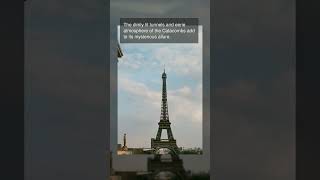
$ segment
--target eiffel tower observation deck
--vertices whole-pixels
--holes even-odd
[[[161,111],[160,120],[158,124],[159,125],[156,137],[151,139],[151,148],[157,151],[158,150],[162,148],[166,148],[169,149],[178,155],[179,149],[173,136],[171,128],[171,124],[169,120],[168,107],[167,99],[167,95],[166,82],[167,76],[164,69],[164,71],[162,74],[163,85],[162,86],[162,96]],[[162,130],[166,130],[168,139],[163,139],[161,138],[162,132]]]

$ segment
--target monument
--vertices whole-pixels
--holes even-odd
[[[121,149],[123,151],[128,151],[128,149],[126,145],[126,134],[124,134],[123,139],[123,143],[124,143]]]
[[[149,177],[151,179],[158,179],[158,176],[164,173],[164,174],[168,175],[170,174],[174,175],[175,179],[180,179],[182,180],[187,178],[187,174],[183,166],[183,161],[179,157],[179,149],[177,145],[176,141],[173,136],[171,128],[171,124],[169,120],[168,107],[167,99],[166,80],[167,76],[164,69],[162,76],[163,83],[162,88],[162,96],[161,111],[160,120],[158,124],[159,125],[156,137],[151,139],[151,148],[154,149],[154,154],[155,154],[153,158],[148,158],[147,167],[149,172],[151,173]],[[161,139],[162,130],[167,130],[168,139]],[[159,149],[168,149],[170,154],[161,154]]]
[[[171,128],[171,124],[169,120],[168,106],[167,99],[166,80],[167,76],[164,69],[164,71],[162,74],[163,85],[162,86],[162,94],[161,111],[160,120],[158,124],[159,125],[156,137],[151,139],[151,148],[155,150],[156,151],[162,148],[166,148],[171,150],[172,151],[176,154],[178,154],[179,150],[179,149],[173,136]],[[168,139],[163,139],[161,138],[162,132],[162,130],[166,130]]]

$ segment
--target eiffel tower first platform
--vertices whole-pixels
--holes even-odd
[[[169,120],[168,107],[167,99],[166,80],[167,76],[164,69],[164,71],[162,75],[163,84],[162,87],[162,94],[161,113],[160,120],[158,124],[159,125],[156,137],[151,139],[151,148],[155,150],[162,149],[160,148],[165,148],[169,149],[175,153],[178,154],[179,150],[178,145],[177,147],[176,141],[173,136],[171,128],[171,124]],[[166,130],[168,139],[163,139],[161,138],[162,132],[162,130]]]

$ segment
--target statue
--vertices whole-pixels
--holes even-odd
[[[124,134],[123,141],[124,144],[122,148],[120,149],[123,151],[127,151],[128,149],[126,145],[126,134]]]

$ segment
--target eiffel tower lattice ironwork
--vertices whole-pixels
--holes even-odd
[[[168,107],[167,99],[166,80],[167,76],[164,69],[164,71],[162,74],[163,85],[162,86],[162,94],[161,113],[160,120],[158,124],[159,125],[156,137],[151,139],[151,148],[157,150],[163,148],[167,148],[173,151],[175,152],[173,153],[178,153],[179,151],[178,147],[172,133],[171,126],[170,127],[171,124],[169,120]],[[166,130],[168,139],[163,139],[161,138],[162,132],[162,130]]]

